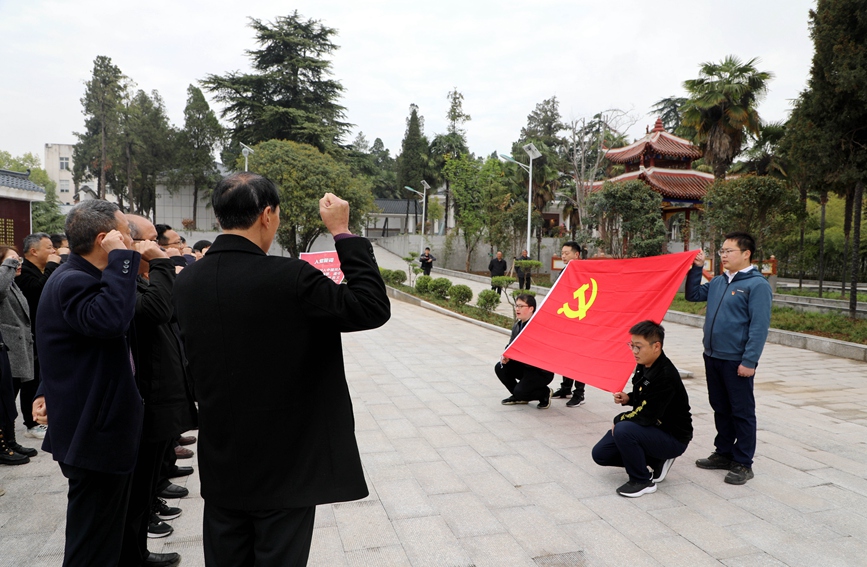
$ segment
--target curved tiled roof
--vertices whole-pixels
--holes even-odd
[[[5,187],[22,190],[45,194],[45,189],[29,180],[29,172],[17,172],[0,169],[0,187]]]
[[[678,158],[699,159],[702,155],[700,149],[687,140],[673,135],[667,132],[663,128],[661,120],[657,119],[654,129],[641,139],[626,147],[606,150],[606,158],[613,163],[622,164],[633,162],[639,159],[643,154],[656,154],[668,157]]]
[[[707,188],[714,180],[714,175],[694,170],[684,170],[661,168],[641,168],[640,170],[629,172],[608,180],[612,182],[620,182],[630,180],[641,180],[648,184],[651,188],[666,198],[680,200],[702,200],[706,194]],[[596,182],[593,187],[593,191],[599,190],[604,182]]]
[[[382,214],[391,215],[397,215],[409,213],[410,214],[422,214],[422,209],[421,205],[417,199],[388,199],[380,198],[373,200],[377,208],[379,208]]]

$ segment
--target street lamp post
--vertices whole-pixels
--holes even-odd
[[[528,172],[529,176],[528,189],[528,204],[527,227],[527,240],[526,249],[530,252],[531,231],[532,197],[532,172],[533,160],[542,155],[532,143],[528,143],[522,147],[529,157],[529,167],[517,161],[509,155],[499,154],[502,159],[518,165]]]
[[[404,188],[419,195],[423,197],[423,209],[422,222],[420,244],[420,255],[423,254],[424,246],[424,227],[426,211],[426,191],[431,188],[428,183],[424,180],[421,181],[424,191],[424,193],[419,192],[416,190],[408,186]]]
[[[248,157],[251,153],[255,153],[253,149],[243,143],[239,144],[243,147],[241,152],[245,159],[245,172],[249,171],[248,168]]]

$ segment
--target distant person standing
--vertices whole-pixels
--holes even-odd
[[[503,252],[498,251],[495,258],[492,258],[488,267],[491,277],[492,278],[501,276],[505,276],[506,272],[508,268],[507,263],[503,258]],[[491,289],[497,291],[500,295],[502,292],[502,287],[496,286],[492,284]]]
[[[553,393],[553,397],[560,398],[566,398],[572,396],[566,404],[566,407],[573,408],[583,404],[585,400],[585,384],[577,380],[563,376],[560,388]],[[559,279],[569,262],[581,259],[582,250],[580,245],[574,241],[566,241],[561,249],[561,258],[565,265],[563,270],[558,274],[557,279]],[[574,384],[574,392],[571,391]]]
[[[426,247],[424,253],[419,257],[420,265],[422,269],[425,276],[430,276],[432,265],[436,258],[431,255],[429,247]]]
[[[529,290],[531,285],[531,270],[526,270],[516,264],[515,267],[515,272],[517,277],[520,290]],[[517,261],[527,261],[531,259],[528,254],[528,250],[524,249],[520,257],[515,259]]]
[[[732,232],[724,236],[725,240],[719,252],[723,273],[702,286],[701,281],[705,255],[700,251],[687,275],[684,297],[689,301],[707,301],[707,313],[704,325],[703,347],[709,402],[713,409],[716,429],[715,450],[708,458],[696,460],[696,467],[707,469],[721,469],[729,471],[724,480],[728,484],[741,485],[754,477],[752,466],[756,445],[757,424],[755,411],[754,376],[769,331],[773,293],[769,283],[751,263],[755,250],[755,241],[748,233]]]

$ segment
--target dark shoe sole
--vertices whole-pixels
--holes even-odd
[[[573,403],[572,400],[566,403],[566,407],[572,408],[581,406],[585,403],[585,399],[582,399],[576,403]]]

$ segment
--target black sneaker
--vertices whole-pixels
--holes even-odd
[[[570,390],[564,389],[565,388],[561,388],[554,392],[553,391],[552,397],[555,398],[566,398],[570,396]]]
[[[671,458],[666,460],[665,460],[659,468],[659,469],[653,469],[652,480],[653,483],[657,483],[662,482],[665,478],[672,465],[676,458]]]
[[[147,538],[159,538],[166,537],[174,531],[170,525],[162,521],[154,514],[152,514],[148,525],[147,534]]]
[[[566,407],[576,407],[581,405],[584,403],[585,399],[583,395],[577,396],[579,395],[573,395],[571,399],[566,403]]]
[[[37,449],[22,446],[16,442],[7,442],[7,446],[15,452],[26,457],[37,457],[38,453]]]
[[[733,461],[729,458],[714,452],[708,458],[698,459],[695,463],[697,467],[705,469],[712,469],[727,470],[731,469],[733,465]]]
[[[175,519],[181,515],[182,511],[180,508],[168,506],[167,502],[161,498],[157,498],[153,508],[154,514],[161,520],[171,520]]]
[[[739,463],[734,463],[724,480],[726,483],[736,485],[743,485],[750,479],[754,478],[754,474],[751,468]]]
[[[528,401],[524,400],[518,400],[516,399],[512,396],[511,396],[503,400],[502,400],[501,404],[504,405],[515,405],[528,404]]]
[[[616,489],[617,493],[622,496],[634,498],[639,497],[645,494],[653,493],[657,490],[657,486],[651,481],[636,482],[630,481]]]
[[[550,408],[551,404],[551,400],[553,396],[553,391],[549,386],[548,390],[548,394],[545,398],[541,399],[537,407],[540,409],[546,409]]]

